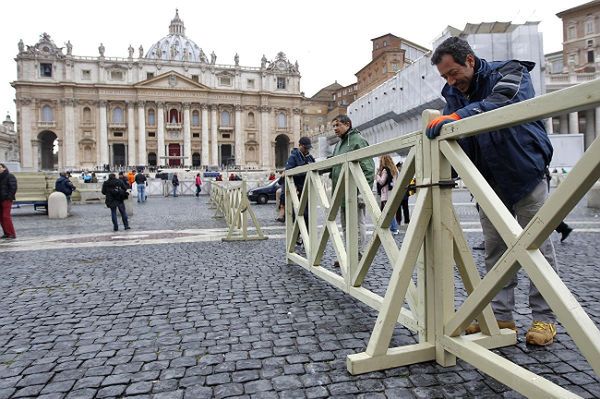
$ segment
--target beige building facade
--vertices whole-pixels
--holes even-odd
[[[153,44],[146,53],[141,45],[135,50],[130,44],[127,58],[108,57],[101,43],[96,56],[75,56],[70,40],[60,49],[46,32],[35,45],[27,46],[20,40],[17,58],[17,80],[11,83],[16,90],[17,120],[21,165],[24,170],[55,169],[95,169],[99,167],[181,165],[197,167],[235,165],[244,168],[270,169],[283,166],[293,144],[299,140],[301,128],[301,111],[300,77],[298,62],[291,63],[282,51],[271,61],[263,54],[258,67],[241,66],[238,54],[234,55],[232,64],[219,64],[214,50],[210,55],[185,35],[184,24],[177,12],[169,27],[169,34]]]
[[[6,118],[0,126],[0,162],[4,163],[9,162],[19,162],[19,149],[18,144],[17,135],[14,128],[14,123],[9,115],[7,114]]]

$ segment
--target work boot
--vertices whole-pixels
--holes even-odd
[[[571,227],[568,227],[560,233],[562,234],[560,241],[562,242],[565,241],[573,230]]]
[[[545,346],[553,343],[553,339],[556,334],[556,329],[554,324],[546,322],[538,321],[534,321],[532,327],[527,331],[526,336],[526,343],[529,344],[539,346]]]
[[[503,321],[501,320],[497,320],[499,329],[503,329],[507,328],[516,332],[517,330],[516,325],[514,320]],[[465,330],[466,335],[474,334],[477,333],[481,332],[480,324],[476,323],[472,323],[474,324],[469,325]]]

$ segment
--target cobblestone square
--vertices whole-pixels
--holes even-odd
[[[276,221],[274,205],[252,206],[270,239],[264,241],[220,242],[226,231],[224,221],[214,218],[206,197],[150,198],[146,204],[135,204],[129,232],[112,232],[109,210],[102,204],[74,205],[71,218],[53,221],[24,207],[13,212],[18,239],[0,246],[0,399],[33,397],[40,398],[315,398],[336,397],[387,398],[514,398],[521,396],[460,359],[455,367],[444,368],[430,362],[354,376],[346,371],[346,355],[365,350],[378,313],[297,266],[285,264],[284,226]],[[528,284],[520,278],[517,299],[518,345],[495,351],[585,398],[600,397],[600,380],[560,325],[556,342],[545,349],[525,345],[524,335],[531,322],[526,296]],[[553,236],[562,278],[596,324],[600,324],[600,238],[600,212],[580,204],[566,220],[575,230],[565,243]],[[475,246],[482,238],[476,211],[466,192],[455,192],[455,204],[469,243]],[[382,255],[378,256],[365,284],[381,295],[385,292],[390,269]],[[416,343],[418,337],[399,325],[392,338],[392,346]],[[465,297],[461,283],[457,283],[457,303]],[[483,264],[483,251],[474,251],[476,263]],[[322,264],[333,263],[333,251],[329,250]]]

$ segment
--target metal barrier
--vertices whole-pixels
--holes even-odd
[[[229,229],[227,237],[222,238],[222,241],[238,241],[265,240],[268,238],[263,233],[259,222],[250,205],[247,195],[247,186],[245,181],[241,181],[240,184],[235,186],[225,182],[212,182],[210,194],[210,199],[212,204],[216,210],[214,218],[224,218]],[[256,235],[248,235],[248,216],[250,216],[253,225],[256,230]]]
[[[572,170],[525,228],[520,226],[458,144],[456,139],[598,105],[600,101],[600,79],[446,125],[436,140],[425,138],[425,125],[440,112],[427,110],[423,114],[423,130],[313,164],[286,171],[286,211],[301,217],[286,217],[286,255],[288,259],[379,311],[366,351],[346,357],[349,373],[356,374],[434,360],[442,366],[454,365],[458,356],[504,384],[529,397],[560,398],[579,397],[561,387],[494,353],[488,349],[516,343],[515,331],[499,328],[489,302],[522,266],[596,373],[600,375],[600,331],[542,255],[538,248],[600,177],[600,139],[595,140]],[[451,168],[455,169],[506,243],[508,249],[485,277],[481,279],[452,204],[451,192],[444,183],[451,178]],[[359,164],[359,160],[410,148],[409,154],[384,209],[380,209]],[[402,244],[398,247],[388,228],[413,174],[419,187],[415,207]],[[383,297],[361,286],[380,246],[384,250],[392,270],[386,292]],[[365,201],[367,213],[374,222],[374,230],[363,256],[359,259],[357,209],[357,189]],[[390,348],[391,337],[397,322],[418,333],[419,344]],[[335,165],[342,165],[340,178],[331,197],[326,193],[319,174]],[[329,240],[340,264],[340,274],[320,266]],[[455,265],[467,292],[466,300],[455,308]],[[342,203],[345,202],[347,234],[344,241],[335,220]],[[308,174],[300,197],[293,191],[293,175]],[[467,336],[460,334],[475,317],[480,324],[483,332]],[[325,220],[320,232],[316,217],[310,216],[308,226],[302,216],[307,210],[309,215],[323,215]],[[297,236],[303,237],[305,256],[295,252]],[[416,282],[411,278],[416,268]]]

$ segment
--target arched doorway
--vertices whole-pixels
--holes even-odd
[[[168,146],[168,156],[171,157],[179,157],[181,156],[181,152],[180,145],[177,143],[170,143]],[[180,166],[181,162],[181,158],[172,158],[174,159],[169,158],[168,161],[168,165],[171,166]]]
[[[195,167],[200,167],[201,165],[201,155],[198,153],[193,153],[192,156],[192,166]]]
[[[289,138],[285,135],[281,134],[276,137],[275,142],[275,165],[277,169],[283,169],[287,161],[289,154],[289,146],[290,142]]]
[[[38,135],[40,156],[40,168],[43,170],[56,170],[58,167],[58,149],[59,151],[57,135],[51,131],[43,131]]]
[[[149,166],[157,166],[157,157],[156,153],[152,152],[151,151],[148,155],[148,162]]]

